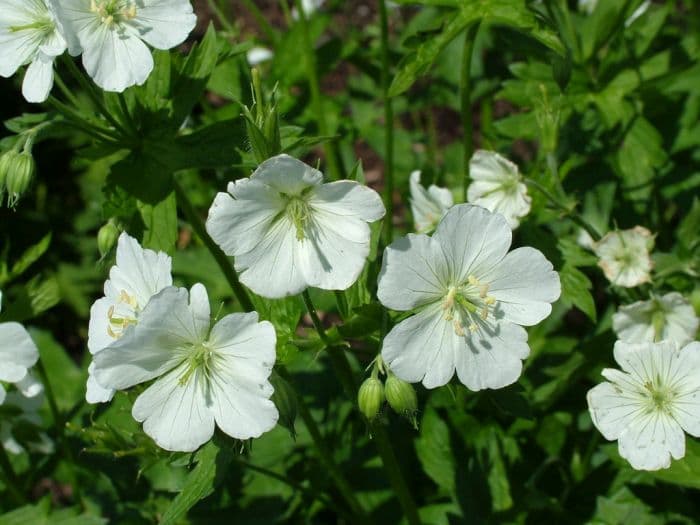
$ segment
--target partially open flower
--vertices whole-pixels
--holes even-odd
[[[623,287],[633,287],[651,281],[650,273],[653,267],[653,262],[650,256],[650,252],[654,244],[654,237],[649,230],[641,226],[637,226],[631,229],[611,231],[594,245],[594,250],[599,259],[598,265],[602,268],[605,275],[611,283]]]
[[[448,189],[439,187],[435,185],[430,185],[427,189],[421,185],[420,179],[421,175],[420,171],[413,171],[410,175],[409,183],[411,212],[413,216],[415,230],[419,233],[431,233],[435,228],[448,209],[454,204],[452,194]]]

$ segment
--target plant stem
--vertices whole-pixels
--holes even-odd
[[[243,3],[248,11],[253,15],[261,30],[272,43],[276,43],[277,37],[275,30],[262,12],[257,6],[253,0],[243,0]]]
[[[391,244],[393,237],[393,205],[394,183],[394,136],[393,123],[394,119],[392,99],[389,97],[390,71],[388,32],[388,20],[386,4],[386,0],[379,0],[379,5],[381,32],[381,61],[382,65],[381,76],[382,94],[384,109],[385,147],[384,170],[384,190],[383,195],[386,212],[383,225],[383,240],[385,245]]]
[[[579,214],[574,210],[562,203],[540,184],[532,179],[526,178],[524,180],[526,184],[536,189],[552,204],[558,209],[564,212],[568,218],[586,231],[591,237],[596,242],[600,240],[601,236],[597,230],[591,225]]]
[[[49,96],[47,102],[59,113],[66,119],[66,122],[70,124],[91,136],[100,135],[100,140],[117,143],[123,138],[112,130],[98,126],[85,119],[73,109],[69,106],[61,102],[53,96]]]
[[[59,89],[70,103],[77,107],[81,106],[80,105],[78,100],[73,93],[67,86],[62,79],[58,73],[58,71],[54,71],[54,80],[57,85]]]
[[[365,522],[370,518],[355,496],[355,491],[346,479],[339,467],[336,463],[322,436],[320,431],[308,408],[304,402],[302,396],[298,395],[298,401],[297,408],[300,415],[311,436],[320,459],[323,465],[327,470],[354,515],[360,517],[362,520],[355,520],[358,524]]]
[[[480,24],[477,21],[467,28],[464,37],[462,61],[460,80],[461,118],[463,132],[463,169],[464,173],[463,194],[463,201],[467,202],[467,190],[470,180],[469,169],[469,165],[473,152],[473,120],[471,100],[472,95],[471,68],[475,38]]]
[[[374,428],[374,440],[390,483],[397,496],[410,525],[421,525],[417,509],[401,471],[397,460],[392,450],[386,430],[383,426],[377,424]],[[330,342],[317,314],[316,310],[306,289],[302,295],[303,299],[313,323],[321,339],[328,347],[328,354],[335,372],[339,379],[348,398],[352,400],[356,399],[357,393],[357,383],[349,362],[345,353],[332,348],[328,346]]]
[[[65,56],[64,62],[70,72],[86,92],[104,118],[120,133],[126,136],[130,136],[129,132],[113,117],[106,107],[100,93],[98,93],[94,86],[86,79],[84,75],[76,65],[72,58],[68,56]]]
[[[0,468],[2,469],[6,483],[4,484],[18,504],[22,504],[26,502],[26,499],[22,493],[18,488],[21,484],[12,466],[11,462],[3,445],[0,443]]]
[[[173,180],[174,187],[176,194],[178,204],[195,232],[200,238],[216,261],[222,271],[239,303],[244,311],[249,312],[255,309],[253,304],[246,290],[240,282],[236,273],[228,257],[219,247],[209,235],[207,231],[204,223],[192,204],[184,190],[177,180]]]
[[[58,407],[53,389],[42,360],[40,358],[35,365],[37,370],[41,376],[46,396],[52,416],[54,420],[54,425],[57,430],[59,437],[62,441],[65,428],[65,423]]]
[[[320,83],[317,68],[314,44],[311,39],[311,35],[307,18],[301,0],[295,0],[296,8],[299,16],[298,20],[302,27],[302,32],[304,49],[304,53],[309,87],[311,95],[311,101],[316,118],[319,134],[323,136],[329,136],[330,132],[320,88]],[[332,140],[324,143],[324,148],[325,158],[328,168],[330,178],[334,180],[345,178],[344,169],[336,141]]]
[[[228,18],[218,4],[216,0],[208,0],[208,7],[216,17],[224,30],[229,33],[235,34],[236,30],[234,26],[229,22]]]

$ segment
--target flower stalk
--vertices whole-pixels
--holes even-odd
[[[386,213],[383,225],[383,237],[385,246],[391,244],[393,237],[393,204],[394,182],[394,138],[393,125],[394,117],[392,100],[389,96],[390,76],[388,33],[388,21],[386,0],[379,0],[380,23],[381,29],[381,59],[382,65],[381,76],[382,94],[384,110],[385,144],[384,173],[384,188],[383,197]]]
[[[469,165],[471,157],[474,151],[473,142],[473,121],[471,101],[472,93],[471,68],[475,38],[479,27],[478,21],[467,28],[464,37],[462,61],[460,80],[461,117],[463,132],[463,167],[464,173],[463,196],[463,200],[467,202],[467,189],[469,185],[470,178],[469,173]]]

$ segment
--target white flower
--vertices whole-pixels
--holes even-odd
[[[106,91],[121,92],[130,86],[144,84],[153,68],[153,59],[147,44],[157,49],[166,50],[182,44],[197,22],[189,0],[54,0],[56,9],[64,25],[77,41],[71,43],[71,54],[83,53],[83,65],[96,84]]]
[[[321,172],[287,155],[279,155],[262,163],[250,178],[241,179],[228,184],[228,193],[219,193],[213,202],[206,225],[207,231],[227,255],[234,256],[236,269],[240,272],[240,280],[257,294],[270,298],[276,298],[297,294],[310,286],[331,290],[345,290],[356,281],[363,268],[370,249],[370,229],[367,223],[379,220],[385,212],[381,199],[375,191],[351,181],[340,181],[323,184]]]
[[[596,7],[599,0],[578,0],[578,10],[585,13],[589,15],[592,14]]]
[[[171,268],[171,259],[167,254],[142,248],[137,241],[123,232],[119,237],[116,254],[116,265],[110,269],[110,279],[104,283],[104,297],[96,301],[91,308],[88,337],[88,350],[94,355],[108,347],[121,337],[129,327],[137,324],[141,312],[149,302],[150,298],[165,287],[172,285]],[[86,400],[91,403],[106,402],[112,399],[114,390],[100,386],[94,376],[94,363],[89,366]]]
[[[46,100],[53,85],[53,64],[55,57],[61,55],[66,49],[66,42],[58,25],[51,6],[44,0],[4,0],[0,13],[0,76],[11,77],[22,65],[29,64],[23,81],[22,92],[27,101],[38,103]]]
[[[248,50],[246,54],[246,59],[250,66],[255,66],[266,61],[268,61],[274,57],[273,51],[268,48],[260,46],[256,46]]]
[[[544,320],[551,313],[551,304],[560,296],[560,281],[550,262],[537,249],[522,247],[509,252],[512,234],[505,217],[476,206],[462,204],[449,209],[432,237],[411,234],[392,243],[385,251],[378,286],[378,296],[383,305],[395,310],[417,312],[394,327],[383,341],[382,358],[398,377],[409,382],[422,381],[425,387],[432,388],[446,384],[456,371],[460,381],[472,390],[503,387],[516,381],[521,374],[522,362],[529,354],[526,327]]]
[[[678,292],[672,292],[662,296],[653,296],[649,301],[639,301],[629,305],[622,306],[613,316],[613,328],[620,340],[631,343],[651,342],[665,340],[674,340],[680,347],[695,339],[700,321],[695,313],[693,306]]]
[[[469,175],[473,182],[469,186],[467,192],[467,202],[481,206],[493,212],[500,213],[504,215],[511,229],[517,228],[519,224],[519,219],[527,215],[531,207],[531,199],[527,193],[527,187],[522,181],[517,165],[495,152],[481,150],[477,150],[471,158]]]
[[[132,410],[133,417],[144,424],[144,430],[162,448],[174,451],[193,451],[212,437],[216,425],[225,433],[237,439],[257,437],[275,426],[279,413],[270,398],[274,390],[268,380],[276,355],[276,336],[273,326],[268,321],[258,322],[257,313],[236,313],[225,316],[210,328],[210,309],[206,290],[200,283],[192,287],[188,297],[187,289],[168,287],[152,298],[140,317],[138,329],[129,331],[118,341],[95,356],[95,373],[99,382],[115,389],[123,389],[156,379],[137,399]]]
[[[622,369],[604,369],[602,374],[609,381],[598,385],[588,392],[587,399],[593,422],[607,440],[618,440],[619,453],[636,469],[655,470],[670,467],[671,458],[680,459],[685,455],[685,440],[684,431],[696,437],[700,437],[700,343],[692,342],[680,350],[678,345],[672,341],[633,343],[619,341],[615,344],[614,353],[615,359]]]
[[[2,382],[12,383],[27,397],[32,397],[41,392],[41,384],[34,379],[29,370],[38,360],[39,356],[38,349],[26,330],[21,324],[14,322],[0,323],[0,406],[4,401],[7,394]],[[0,310],[2,305],[2,295],[0,291]]]
[[[426,190],[420,183],[421,171],[413,171],[410,175],[409,183],[411,211],[413,216],[414,224],[415,228],[418,233],[429,233],[433,231],[448,209],[454,204],[452,193],[447,189],[432,185]]]
[[[648,229],[637,225],[634,229],[612,231],[608,233],[592,247],[599,258],[598,266],[602,268],[605,275],[612,284],[624,287],[634,287],[643,283],[650,282],[650,275],[653,265],[649,252],[654,243],[654,237]]]

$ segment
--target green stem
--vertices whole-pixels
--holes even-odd
[[[216,0],[208,0],[208,5],[213,14],[214,14],[225,31],[229,33],[235,34],[236,30],[234,26],[229,22],[228,18],[218,4]]]
[[[373,434],[375,443],[391,485],[399,500],[409,524],[414,525],[421,525],[417,509],[401,471],[397,459],[392,450],[386,430],[382,425],[375,425]],[[330,342],[317,314],[316,310],[306,289],[302,295],[303,299],[313,323],[321,339],[328,347],[328,354],[335,372],[339,379],[348,398],[354,400],[357,396],[357,382],[345,353],[332,348],[328,346]]]
[[[59,75],[58,71],[54,71],[54,80],[59,89],[70,103],[76,107],[80,107],[80,103],[73,93],[67,86]]]
[[[87,80],[85,76],[76,65],[73,59],[69,56],[65,56],[64,62],[72,75],[86,92],[104,118],[119,132],[125,136],[129,136],[128,132],[111,114],[107,109],[101,96],[97,91],[92,83]]]
[[[298,396],[298,411],[311,436],[320,459],[323,465],[327,470],[354,515],[360,517],[362,520],[353,520],[359,524],[366,522],[369,518],[368,514],[360,504],[355,495],[355,491],[346,479],[333,457],[325,442],[317,425],[301,396]]]
[[[253,304],[246,290],[240,282],[236,273],[228,257],[208,234],[204,223],[192,204],[187,195],[177,180],[173,181],[178,204],[195,232],[200,238],[216,261],[222,271],[239,303],[244,311],[249,312],[255,309]]]
[[[52,96],[48,96],[47,102],[51,106],[66,119],[66,122],[91,136],[100,135],[100,139],[106,141],[114,143],[122,140],[121,136],[117,134],[112,130],[98,126],[85,119],[73,109]]]
[[[305,62],[311,96],[311,101],[319,130],[319,134],[323,136],[330,136],[330,130],[326,116],[323,99],[321,94],[320,83],[317,68],[314,45],[311,39],[311,35],[307,18],[303,8],[301,0],[295,0],[297,11],[302,28]],[[335,140],[324,142],[324,150],[330,178],[334,180],[345,178],[345,174],[339,151]]]
[[[394,134],[393,125],[394,117],[392,100],[389,96],[390,76],[390,68],[388,34],[389,36],[386,0],[379,0],[379,5],[381,32],[381,59],[382,65],[381,76],[382,94],[384,109],[385,147],[384,170],[384,188],[383,195],[386,212],[383,225],[384,245],[390,245],[393,239],[393,214],[394,176]]]
[[[246,8],[253,16],[263,32],[272,44],[277,42],[277,36],[275,30],[261,10],[257,6],[253,0],[243,0],[243,3]]]
[[[62,439],[64,434],[65,427],[65,423],[58,407],[53,389],[42,360],[41,358],[35,365],[37,370],[41,376],[46,396],[49,406],[59,438]]]
[[[595,242],[600,240],[601,236],[597,230],[591,225],[579,214],[569,207],[562,203],[540,184],[532,179],[526,178],[524,180],[527,185],[536,189],[553,205],[558,209],[565,213],[567,217],[587,232]]]
[[[471,99],[472,95],[471,68],[475,38],[480,24],[477,22],[467,28],[464,37],[462,61],[460,81],[461,120],[463,131],[463,169],[464,173],[463,196],[464,203],[467,201],[467,190],[470,181],[469,168],[470,161],[473,154],[473,119]]]
[[[21,484],[12,466],[11,462],[3,445],[0,443],[0,468],[2,469],[5,479],[5,486],[19,505],[26,503],[26,499],[22,493],[18,488]]]

